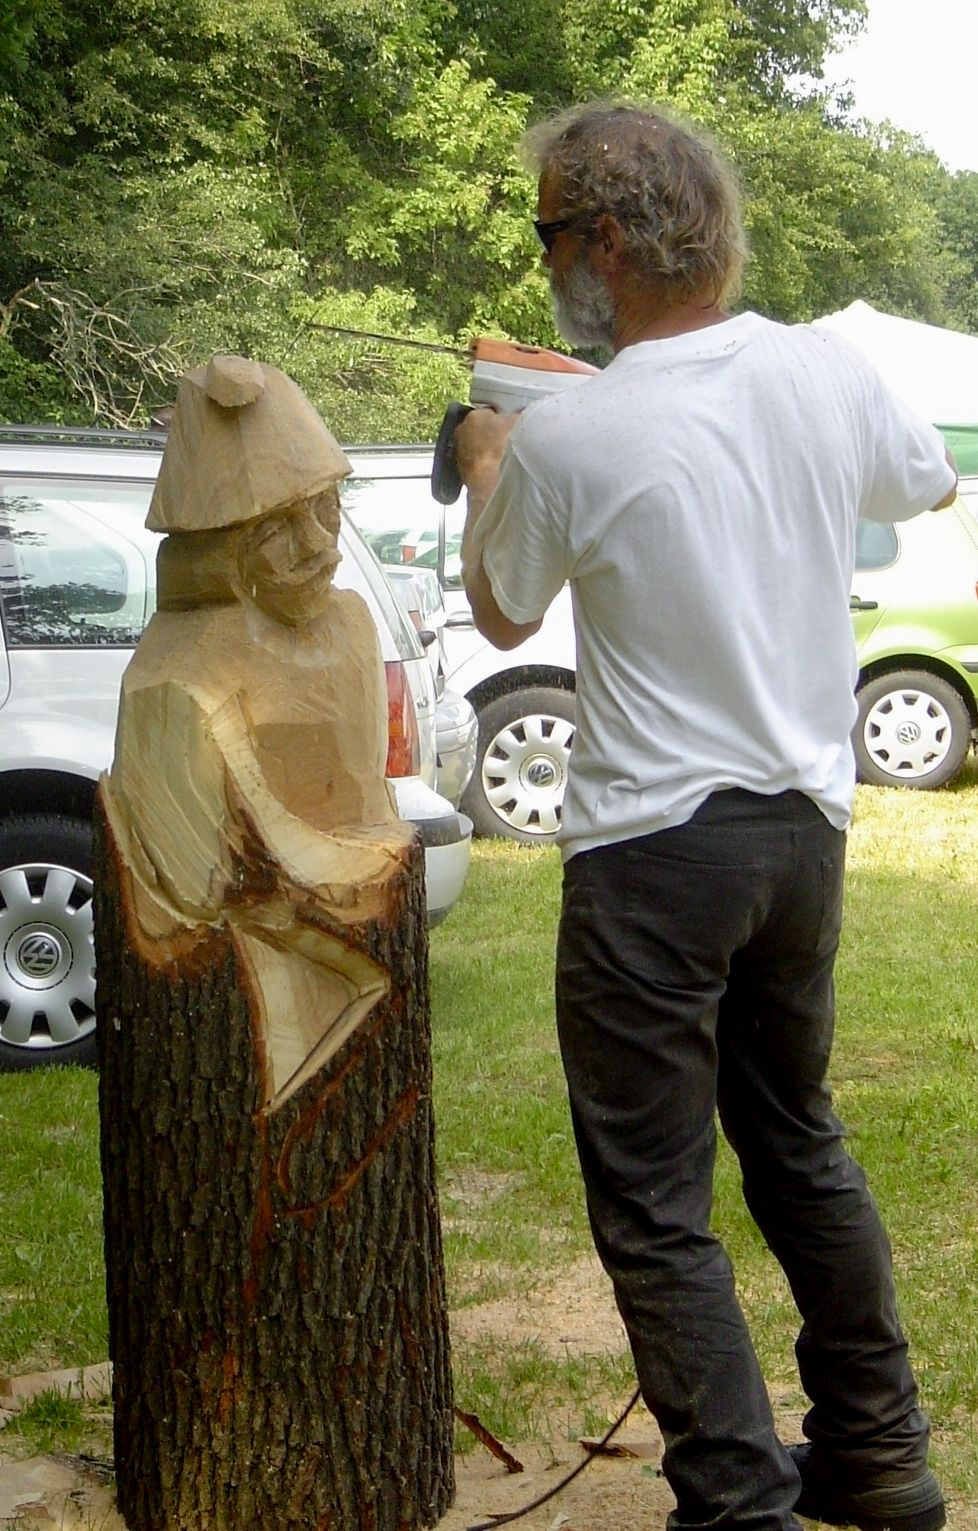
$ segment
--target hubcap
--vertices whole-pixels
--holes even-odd
[[[863,729],[863,739],[868,754],[882,772],[901,780],[911,780],[930,774],[944,762],[952,743],[953,732],[951,719],[942,705],[927,692],[914,688],[893,691],[882,696],[867,713]]]
[[[506,828],[541,837],[553,836],[559,828],[571,746],[575,730],[574,723],[549,714],[533,714],[522,718],[499,731],[486,750],[482,767],[482,786],[488,801]]]
[[[9,1045],[36,1048],[58,1047],[79,1040],[94,1029],[95,966],[92,909],[92,884],[90,878],[67,868],[33,864],[0,870],[0,1040]]]

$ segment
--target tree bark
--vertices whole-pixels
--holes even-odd
[[[289,1531],[401,1531],[434,1524],[453,1500],[452,1401],[442,1255],[434,1176],[423,862],[418,845],[408,845],[389,887],[385,915],[334,926],[323,907],[307,912],[318,932],[367,958],[390,976],[384,992],[333,1054],[289,1091],[270,1091],[259,985],[249,947],[232,921],[197,924],[163,943],[146,937],[102,785],[97,812],[96,923],[102,1162],[105,1194],[105,1243],[119,1507],[131,1531]]]

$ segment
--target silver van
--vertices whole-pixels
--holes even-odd
[[[166,438],[157,434],[0,426],[0,1015],[0,1070],[95,1060],[91,813],[98,776],[112,760],[121,679],[135,644],[154,608],[157,537],[143,527]],[[415,823],[425,849],[427,902],[432,925],[446,916],[462,890],[469,863],[472,823],[436,790],[435,684],[423,647],[370,549],[347,518],[343,525],[337,584],[361,593],[377,624],[388,683],[393,743],[387,769],[400,816]]]

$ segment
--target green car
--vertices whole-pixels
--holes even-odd
[[[857,533],[856,568],[850,600],[860,669],[857,686],[858,718],[853,740],[859,779],[872,784],[936,789],[952,780],[960,772],[978,735],[978,478],[962,479],[954,506],[895,525],[859,521]]]

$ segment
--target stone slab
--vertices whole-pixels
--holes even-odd
[[[69,1396],[89,1401],[111,1397],[111,1364],[107,1362],[89,1366],[36,1373],[14,1378],[0,1375],[0,1410],[14,1411],[47,1391],[56,1391]]]

